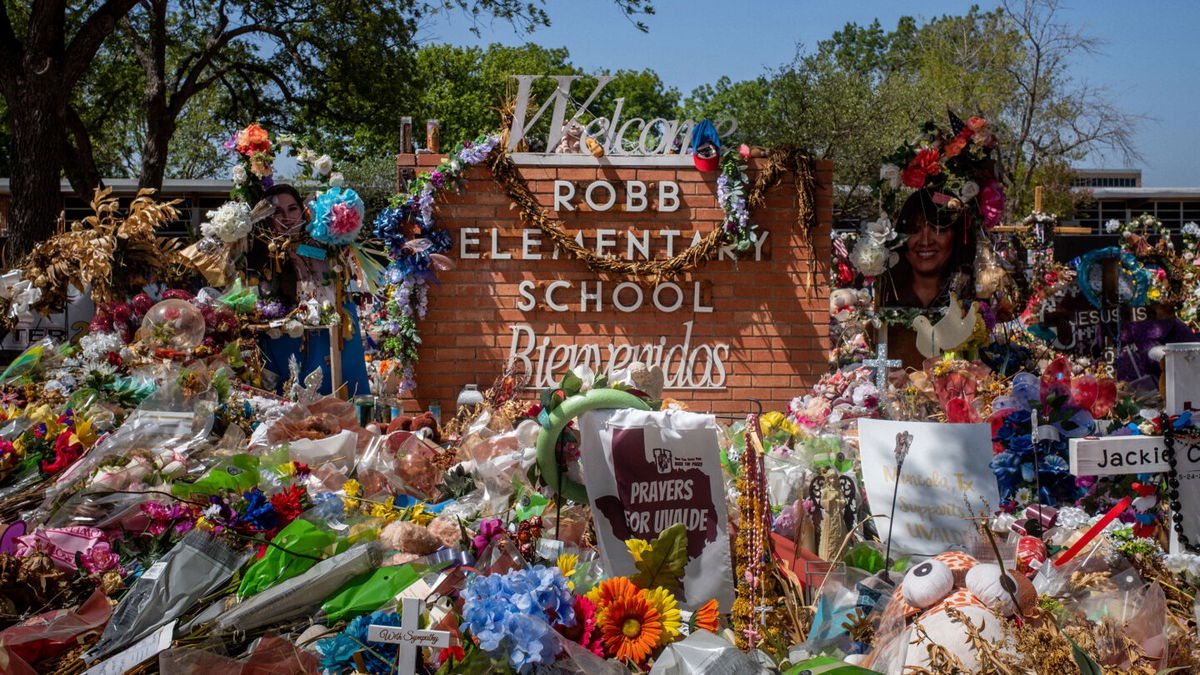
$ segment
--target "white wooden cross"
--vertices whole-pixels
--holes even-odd
[[[875,372],[875,383],[881,394],[887,393],[887,382],[888,368],[897,368],[902,366],[902,361],[893,359],[887,359],[888,351],[886,342],[881,341],[877,346],[877,353],[875,359],[865,359],[861,362],[865,367],[872,368]]]
[[[424,647],[441,648],[450,646],[450,633],[445,631],[423,630],[418,628],[423,601],[412,598],[402,598],[401,625],[395,626],[373,624],[368,627],[367,641],[399,645],[395,667],[397,672],[414,675],[418,648]]]

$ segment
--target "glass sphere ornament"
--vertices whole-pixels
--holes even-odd
[[[169,299],[157,303],[148,310],[137,333],[138,340],[154,349],[165,349],[177,352],[190,352],[200,345],[204,337],[205,323],[202,313],[193,304],[181,299]]]

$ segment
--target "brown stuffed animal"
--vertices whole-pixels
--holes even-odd
[[[394,418],[387,428],[388,434],[401,430],[405,431],[416,432],[422,429],[430,429],[426,437],[434,443],[441,443],[439,426],[431,412],[426,411],[414,417],[400,416]]]

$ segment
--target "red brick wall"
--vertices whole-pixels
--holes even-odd
[[[590,272],[583,262],[560,255],[556,261],[548,237],[541,235],[540,260],[521,260],[523,222],[485,169],[471,169],[465,193],[439,200],[434,218],[453,235],[455,269],[438,274],[442,285],[431,287],[428,318],[419,324],[423,342],[417,367],[417,398],[423,409],[436,400],[448,412],[463,384],[476,383],[484,390],[505,367],[515,324],[529,325],[540,340],[550,336],[551,345],[599,343],[607,363],[609,343],[659,344],[659,336],[667,337],[666,348],[684,341],[686,321],[694,321],[690,345],[728,343],[724,388],[709,390],[668,389],[664,395],[684,402],[694,410],[736,415],[749,411],[748,397],[761,399],[766,410],[785,410],[787,401],[812,385],[827,368],[830,237],[831,217],[831,162],[818,162],[817,231],[811,236],[816,251],[805,244],[797,226],[798,200],[793,182],[787,177],[769,193],[765,207],[751,212],[751,221],[770,233],[763,247],[763,260],[711,260],[675,282],[684,290],[683,306],[670,314],[657,310],[651,301],[652,282],[643,282],[644,302],[639,310],[627,313],[612,308],[612,288],[627,279]],[[612,253],[623,259],[626,252],[625,230],[651,231],[652,258],[665,256],[665,241],[654,233],[664,229],[681,230],[675,252],[690,244],[694,231],[703,236],[721,224],[722,212],[716,202],[715,176],[678,164],[661,168],[618,166],[522,166],[523,175],[546,208],[552,205],[555,178],[575,182],[577,211],[556,213],[569,231],[585,231],[584,246],[595,247],[595,229],[618,230]],[[593,212],[584,204],[583,191],[591,181],[606,180],[618,188],[617,206],[606,212]],[[641,213],[624,212],[624,181],[646,181],[650,206]],[[682,205],[672,213],[654,211],[658,181],[677,181]],[[603,311],[580,311],[580,283],[587,282],[590,293],[598,280],[603,282]],[[438,155],[400,155],[398,165],[423,171],[441,161]],[[482,254],[479,259],[461,259],[462,228],[479,228],[479,244],[468,249]],[[573,285],[556,291],[553,299],[571,309],[561,313],[546,308],[542,289],[557,279]],[[530,311],[519,310],[521,281],[535,281],[538,306]],[[702,304],[713,308],[712,313],[693,313],[693,282],[701,283]],[[512,259],[491,259],[491,228],[498,228],[499,252],[512,254]],[[620,299],[630,305],[636,294],[627,288]],[[664,289],[662,302],[672,305],[675,293]],[[595,201],[604,203],[608,193],[598,187]]]

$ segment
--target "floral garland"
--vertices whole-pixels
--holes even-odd
[[[444,254],[450,250],[453,242],[450,233],[437,225],[433,215],[433,206],[436,196],[448,191],[461,192],[465,184],[467,169],[484,163],[499,145],[500,135],[492,134],[479,136],[475,141],[460,144],[434,170],[420,174],[411,184],[408,192],[394,195],[389,206],[380,212],[374,222],[376,237],[383,242],[392,261],[384,272],[386,287],[377,297],[372,310],[368,312],[368,333],[374,336],[383,358],[372,363],[378,380],[394,370],[400,374],[399,393],[408,393],[416,389],[414,364],[420,342],[417,320],[425,318],[428,304],[428,281],[436,281],[435,271],[448,269],[451,261]],[[410,238],[405,232],[405,225],[410,222],[417,224],[417,236]]]
[[[1180,281],[1181,286],[1186,289],[1178,311],[1179,318],[1194,329],[1200,328],[1200,225],[1194,222],[1188,222],[1182,228],[1184,246],[1182,254],[1183,270]]]

